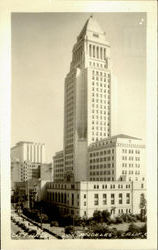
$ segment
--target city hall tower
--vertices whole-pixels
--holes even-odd
[[[110,59],[110,46],[106,39],[105,34],[92,16],[86,21],[86,22],[77,39],[72,51],[72,60],[70,66],[70,70],[65,79],[64,114],[64,175],[65,181],[78,181],[87,180],[88,176],[88,145],[101,139],[111,137],[111,82]]]

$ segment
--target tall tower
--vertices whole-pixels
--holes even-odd
[[[73,47],[72,56],[72,61],[70,66],[70,70],[66,77],[65,82],[64,118],[64,162],[65,180],[70,181],[76,181],[87,180],[88,173],[87,148],[89,144],[98,140],[109,137],[111,134],[111,106],[110,102],[111,98],[111,83],[110,60],[110,47],[105,38],[105,34],[92,16],[86,21],[86,22],[82,30],[77,38],[77,41]]]

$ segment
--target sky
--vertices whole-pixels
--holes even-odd
[[[72,48],[80,31],[91,14],[97,21],[101,27],[106,33],[106,37],[111,46],[112,78],[112,135],[123,133],[145,139],[146,125],[146,18],[145,13],[67,13],[16,13],[12,14],[11,30],[12,34],[11,42],[12,56],[11,116],[11,144],[14,145],[19,141],[29,141],[46,143],[46,158],[49,163],[52,159],[52,156],[58,151],[63,150],[64,104],[64,80],[70,68],[70,64],[72,57]]]

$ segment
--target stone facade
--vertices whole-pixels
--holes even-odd
[[[54,182],[47,183],[46,188],[47,193],[46,200],[50,206],[55,205],[58,207],[63,214],[69,214],[73,216],[80,216],[92,217],[95,210],[108,210],[111,214],[115,216],[124,213],[132,213],[137,214],[141,212],[139,207],[141,194],[145,196],[146,190],[146,182],[125,182],[121,181],[113,182],[83,182],[67,183],[52,183]]]

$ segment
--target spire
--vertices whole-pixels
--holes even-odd
[[[92,14],[91,14],[87,21],[86,22],[84,26],[79,35],[79,37],[80,39],[82,35],[83,36],[89,31],[97,33],[105,34],[104,33],[103,31],[95,19]]]

